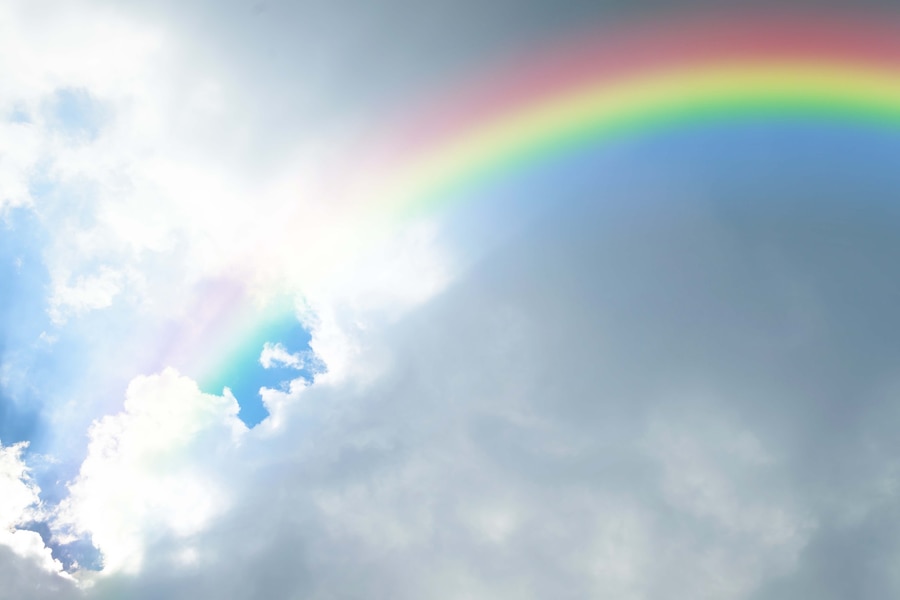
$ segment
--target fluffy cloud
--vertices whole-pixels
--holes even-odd
[[[296,369],[302,369],[305,363],[303,358],[300,353],[290,353],[281,343],[271,343],[267,342],[264,345],[259,361],[262,366],[267,369],[278,366]]]
[[[52,320],[57,323],[64,322],[69,313],[79,314],[87,311],[109,307],[115,298],[121,291],[123,277],[121,273],[107,268],[101,268],[97,274],[88,277],[80,276],[71,286],[64,283],[56,285],[53,295],[50,299],[49,313]]]
[[[78,476],[69,488],[70,494],[58,510],[57,527],[77,535],[86,533],[102,553],[104,572],[136,571],[141,565],[148,540],[163,531],[183,538],[194,534],[227,508],[230,500],[218,482],[218,472],[231,449],[238,443],[246,428],[237,418],[238,406],[233,397],[202,394],[194,383],[171,369],[158,375],[138,378],[129,385],[123,413],[98,420],[91,429],[88,453]]]

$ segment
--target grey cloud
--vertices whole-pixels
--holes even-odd
[[[622,197],[569,204],[486,257],[444,294],[367,339],[362,359],[391,365],[377,380],[363,389],[354,383],[306,388],[289,410],[287,432],[247,449],[233,468],[238,510],[192,540],[160,539],[160,551],[188,543],[202,549],[198,566],[173,570],[162,558],[134,581],[124,577],[97,585],[100,598],[126,588],[135,597],[190,597],[223,589],[228,597],[561,598],[605,597],[640,598],[884,598],[895,593],[897,447],[890,425],[896,415],[897,318],[890,302],[898,284],[886,277],[898,249],[892,231],[894,208],[873,206],[863,213],[827,197],[841,198],[858,173],[806,198],[785,181],[755,189],[771,195],[755,204],[721,205],[724,181],[712,176],[707,189],[686,188],[674,178],[620,190]],[[665,176],[648,167],[646,181]]]
[[[62,600],[81,598],[80,594],[73,582],[58,575],[47,571],[30,558],[20,556],[7,546],[0,545],[0,600],[41,600],[49,598],[58,598]]]

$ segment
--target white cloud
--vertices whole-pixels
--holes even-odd
[[[0,108],[28,117],[24,122],[1,121],[12,160],[0,160],[0,180],[11,195],[9,202],[30,204],[51,236],[43,255],[52,280],[47,307],[57,325],[124,299],[164,320],[183,309],[177,300],[196,282],[236,273],[266,293],[283,286],[322,301],[325,312],[334,297],[397,313],[437,292],[448,281],[447,262],[435,261],[432,225],[413,228],[402,243],[379,243],[390,236],[397,219],[380,213],[380,198],[369,198],[369,189],[344,171],[356,168],[347,158],[358,141],[355,128],[346,118],[327,129],[302,111],[293,111],[281,129],[297,133],[274,154],[264,153],[276,131],[251,128],[252,122],[270,119],[258,107],[271,100],[278,81],[262,79],[247,83],[242,65],[218,53],[206,51],[203,42],[171,20],[170,10],[144,11],[79,0],[44,12],[29,2],[4,4],[0,17],[6,35],[0,36],[0,72],[9,85],[0,90]],[[66,136],[52,110],[59,92],[75,90],[98,115],[97,135],[86,138]],[[340,349],[334,349],[333,372],[340,372]],[[287,91],[296,95],[309,94],[300,82]],[[318,336],[325,353],[328,339],[337,340],[341,334]],[[351,291],[332,290],[355,278]],[[221,45],[220,31],[209,31],[210,40]],[[38,199],[27,193],[37,182]]]
[[[300,353],[290,353],[282,344],[278,343],[273,344],[266,342],[258,360],[264,369],[269,369],[275,367],[287,367],[297,369],[303,369],[305,362]]]
[[[42,156],[40,144],[40,136],[34,124],[23,122],[11,122],[2,118],[4,107],[0,103],[0,152],[0,191],[0,216],[10,207],[29,204],[31,200],[29,189],[29,183]]]
[[[202,394],[194,383],[171,369],[158,375],[137,378],[129,385],[123,413],[98,420],[91,429],[88,453],[78,476],[70,486],[70,495],[60,507],[56,526],[77,535],[87,534],[102,553],[105,572],[135,571],[141,567],[146,544],[162,530],[184,538],[197,532],[228,507],[229,498],[219,482],[215,467],[244,434],[246,428],[237,418],[238,406],[233,397]]]
[[[0,529],[7,530],[35,518],[37,507],[39,489],[29,480],[27,468],[22,460],[22,453],[27,445],[21,443],[5,447],[0,446],[0,503]]]
[[[73,283],[60,282],[56,285],[49,301],[50,306],[49,313],[52,320],[58,324],[63,323],[70,314],[82,314],[88,311],[106,308],[112,305],[114,299],[122,290],[124,276],[119,272],[107,267],[101,267],[96,274],[78,276]]]

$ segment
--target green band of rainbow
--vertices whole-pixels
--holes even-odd
[[[377,142],[373,152],[390,156],[375,163],[376,175],[366,178],[367,187],[357,194],[372,208],[373,218],[400,222],[466,195],[462,191],[493,175],[517,171],[564,152],[637,133],[659,131],[672,127],[763,118],[851,122],[892,129],[900,123],[900,21],[812,15],[760,14],[655,23],[617,31],[597,31],[559,48],[546,48],[524,59],[508,72],[486,73],[474,86],[462,84],[441,97],[441,107],[411,123],[391,124],[390,133]],[[396,141],[406,135],[412,142]]]
[[[429,210],[431,206],[492,174],[515,171],[562,152],[628,134],[686,124],[765,117],[852,121],[884,127],[900,126],[900,72],[865,69],[858,66],[811,64],[744,64],[713,65],[693,70],[654,74],[617,83],[574,90],[552,100],[506,116],[493,123],[466,134],[422,160],[381,192],[400,217]]]

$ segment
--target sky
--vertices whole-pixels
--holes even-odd
[[[475,600],[547,598],[797,600],[882,599],[900,594],[900,327],[897,258],[900,254],[900,128],[842,119],[762,117],[639,130],[443,188],[439,199],[398,208],[392,181],[414,181],[428,144],[392,155],[428,114],[465,106],[467,94],[575,40],[631,31],[642,21],[677,30],[676,19],[709,16],[705,3],[494,1],[207,1],[7,0],[0,4],[0,600],[210,598]],[[900,25],[900,14],[866,3],[851,11]]]

